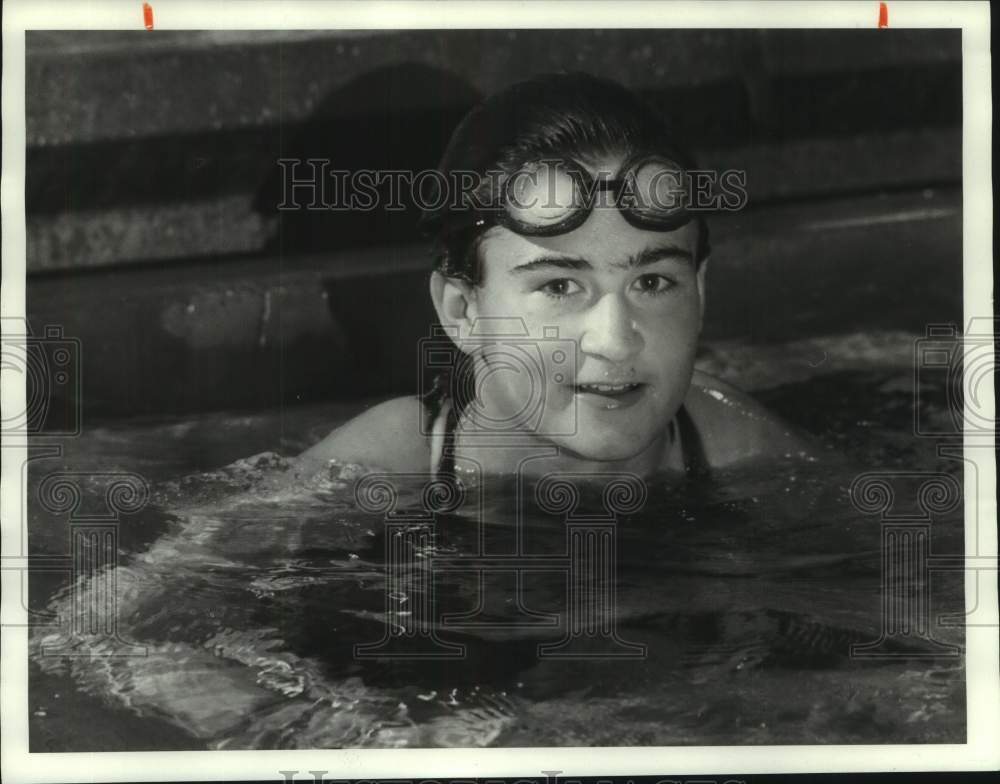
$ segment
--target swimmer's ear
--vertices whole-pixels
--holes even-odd
[[[707,257],[701,261],[696,274],[697,286],[699,301],[699,326],[703,326],[706,302],[706,271],[709,260]]]
[[[474,286],[460,278],[448,277],[437,271],[433,271],[430,280],[430,294],[441,325],[446,328],[455,332],[455,336],[461,340],[470,334],[472,325],[477,316],[477,305]]]

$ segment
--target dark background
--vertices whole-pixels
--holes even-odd
[[[811,336],[890,328],[923,334],[926,323],[961,321],[961,31],[873,30],[666,30],[330,32],[27,32],[27,312],[35,334],[54,324],[80,342],[83,417],[267,408],[291,403],[413,393],[418,387],[418,342],[433,321],[426,285],[431,255],[414,230],[415,213],[279,213],[278,157],[330,158],[333,168],[419,169],[433,167],[455,122],[481,96],[540,71],[581,70],[616,79],[642,93],[665,113],[705,167],[747,169],[749,209],[713,220],[706,341],[741,337],[751,345]]]

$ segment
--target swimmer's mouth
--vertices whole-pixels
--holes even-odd
[[[595,394],[613,398],[618,396],[625,395],[638,389],[644,385],[637,383],[607,384],[606,383],[595,383],[591,384],[578,384],[573,387],[575,393],[582,394]]]

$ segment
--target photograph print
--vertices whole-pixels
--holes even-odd
[[[970,523],[995,530],[995,517],[974,514],[981,476],[969,451],[993,440],[993,313],[969,311],[963,253],[963,30],[880,27],[872,23],[862,29],[696,28],[601,28],[221,30],[27,30],[24,36],[24,320],[4,319],[4,359],[23,363],[27,408],[4,436],[24,437],[25,605],[28,621],[28,748],[32,753],[233,750],[966,744],[971,734],[966,640],[972,625],[995,624],[995,598],[976,607],[966,594],[968,564],[989,561],[967,547]]]

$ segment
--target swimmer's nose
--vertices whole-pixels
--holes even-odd
[[[645,344],[628,305],[624,298],[614,293],[608,293],[594,304],[586,314],[580,348],[584,354],[599,356],[611,362],[620,363],[637,355]]]

